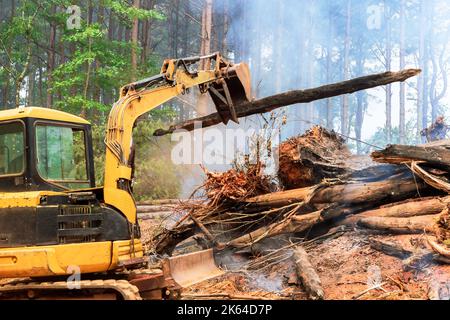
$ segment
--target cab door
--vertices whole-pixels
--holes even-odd
[[[27,156],[26,129],[25,121],[19,119],[5,122],[0,122],[0,192],[16,192],[26,190],[27,163],[26,162]]]

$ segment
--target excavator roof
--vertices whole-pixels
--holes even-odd
[[[27,118],[35,118],[49,120],[68,122],[72,123],[81,124],[89,124],[88,121],[80,117],[64,112],[57,110],[47,108],[35,107],[18,107],[20,108],[11,109],[0,111],[0,121]]]

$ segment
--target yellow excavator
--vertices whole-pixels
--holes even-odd
[[[198,86],[202,94],[210,94],[224,123],[231,121],[238,122],[234,106],[250,99],[250,73],[246,63],[232,64],[216,53],[205,57],[165,60],[160,74],[122,87],[119,100],[113,106],[109,116],[105,139],[106,149],[104,187],[96,188],[91,130],[90,124],[82,118],[53,109],[26,107],[0,111],[0,299],[59,299],[63,298],[128,299],[174,298],[182,285],[178,282],[194,283],[198,277],[206,278],[220,273],[212,261],[212,251],[206,251],[168,259],[160,269],[153,270],[141,241],[136,206],[132,192],[135,154],[132,135],[136,121],[139,117],[172,99]],[[207,70],[199,71],[197,65],[202,60],[206,60]]]

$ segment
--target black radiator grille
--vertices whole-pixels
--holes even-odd
[[[58,223],[58,237],[59,243],[64,244],[86,242],[95,242],[101,233],[102,213],[95,213],[92,206],[82,206],[68,205],[66,206],[60,206],[57,219]]]

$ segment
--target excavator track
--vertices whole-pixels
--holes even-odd
[[[142,300],[137,287],[124,280],[112,280],[85,280],[79,282],[79,287],[75,289],[69,289],[67,282],[63,281],[59,282],[19,282],[0,285],[0,300],[22,299],[31,300],[50,299],[54,300],[58,299],[65,300],[125,300]]]

